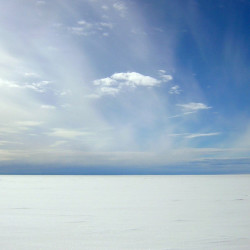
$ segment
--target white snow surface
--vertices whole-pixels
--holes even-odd
[[[0,176],[0,249],[7,250],[28,250],[47,249],[51,250],[102,249],[198,249],[226,249],[250,249],[250,175],[223,175],[218,176]]]

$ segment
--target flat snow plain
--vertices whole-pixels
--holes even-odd
[[[229,175],[225,176],[0,176],[0,249],[7,250],[15,250],[54,249],[58,250],[93,249],[197,249],[226,249],[250,249],[250,175]]]

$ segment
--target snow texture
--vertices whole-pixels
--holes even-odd
[[[250,249],[250,175],[230,175],[226,176],[0,176],[0,249],[9,250],[23,250],[46,249],[50,250],[103,249],[202,249],[212,250],[223,249],[228,250]]]

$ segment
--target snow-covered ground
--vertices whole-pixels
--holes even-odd
[[[231,175],[229,176],[0,176],[0,249],[6,250],[69,249],[198,249],[238,249],[250,249],[250,175]]]

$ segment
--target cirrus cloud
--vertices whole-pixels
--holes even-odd
[[[202,103],[190,102],[191,103],[183,104],[177,104],[177,106],[179,106],[183,108],[185,110],[189,111],[193,111],[204,110],[212,108],[212,107],[205,105],[207,104]]]

